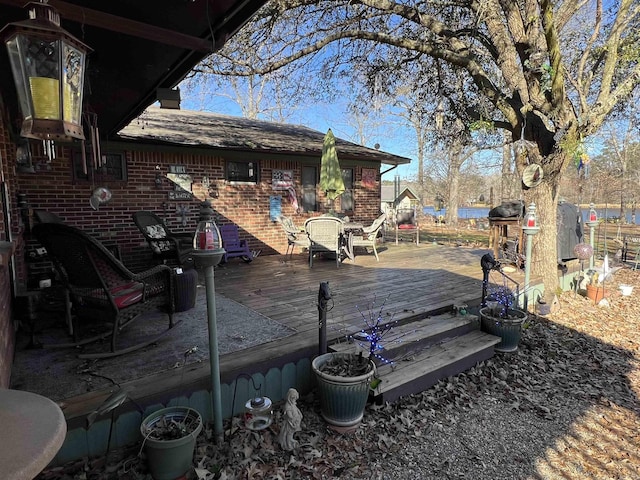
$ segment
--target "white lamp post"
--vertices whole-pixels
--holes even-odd
[[[596,211],[593,202],[590,205],[588,221],[585,222],[588,227],[589,227],[590,231],[590,243],[593,252],[595,252],[594,237],[595,232],[595,228],[598,224],[597,212]],[[589,258],[589,269],[594,269],[594,255],[592,254]]]
[[[540,231],[540,227],[537,224],[537,218],[535,213],[536,209],[535,203],[530,203],[527,213],[524,220],[523,230],[527,237],[526,242],[525,272],[524,289],[524,298],[523,307],[525,311],[528,309],[528,302],[530,274],[530,270],[532,247],[532,237]]]

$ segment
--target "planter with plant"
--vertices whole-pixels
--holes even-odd
[[[146,456],[148,469],[154,480],[173,480],[181,477],[188,473],[193,465],[193,457],[197,438],[203,427],[203,421],[201,415],[194,409],[184,406],[174,406],[161,409],[149,415],[142,421],[140,429],[143,439],[141,450],[144,449]],[[185,361],[183,365],[183,372],[187,356],[196,351],[196,346],[184,353]]]
[[[525,311],[519,309],[514,306],[516,300],[511,290],[505,287],[499,287],[485,299],[486,306],[480,308],[481,327],[482,331],[497,336],[501,338],[501,342],[494,347],[497,352],[512,352],[517,350],[521,338],[522,326],[528,315]]]
[[[359,424],[362,419],[371,388],[375,388],[376,363],[390,363],[381,356],[383,336],[390,331],[393,325],[392,318],[388,323],[383,323],[383,312],[384,301],[376,313],[374,309],[375,299],[366,312],[358,310],[363,319],[365,326],[359,333],[348,337],[349,342],[354,348],[352,352],[331,352],[320,355],[312,361],[312,369],[316,377],[322,416],[330,425],[341,427],[353,427]]]

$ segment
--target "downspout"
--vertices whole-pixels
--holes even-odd
[[[395,165],[393,166],[387,170],[386,170],[380,174],[381,176],[397,168],[398,166],[399,165]]]

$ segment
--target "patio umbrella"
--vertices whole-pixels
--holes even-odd
[[[345,191],[344,183],[335,145],[335,137],[330,128],[324,138],[321,161],[320,180],[320,187],[325,193],[328,200],[334,200]]]

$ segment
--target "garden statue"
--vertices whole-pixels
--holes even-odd
[[[278,438],[281,448],[286,451],[290,451],[296,448],[298,443],[294,438],[294,434],[301,430],[301,425],[303,416],[296,403],[299,397],[297,390],[291,387],[288,391],[286,402],[284,406],[284,413],[279,436]]]

